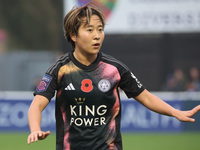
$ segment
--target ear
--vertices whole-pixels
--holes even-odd
[[[76,37],[78,37],[74,34],[70,34],[70,36],[73,42],[76,42]]]

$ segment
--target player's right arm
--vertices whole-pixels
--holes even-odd
[[[46,97],[40,95],[36,95],[33,100],[28,111],[28,120],[30,131],[31,132],[29,136],[28,135],[27,143],[29,144],[35,142],[39,140],[42,140],[46,138],[50,133],[50,131],[45,132],[41,131],[41,126],[40,128],[41,122],[41,116],[42,112],[46,107],[48,105],[49,101]]]

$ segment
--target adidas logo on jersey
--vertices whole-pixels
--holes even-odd
[[[75,89],[72,83],[71,83],[64,89],[67,90],[75,90]]]

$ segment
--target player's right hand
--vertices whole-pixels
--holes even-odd
[[[37,131],[33,132],[28,136],[27,141],[28,144],[35,142],[39,141],[37,140],[42,140],[46,138],[47,138],[47,137],[50,133],[50,131],[42,132],[44,131]]]

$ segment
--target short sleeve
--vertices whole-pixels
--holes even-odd
[[[54,74],[50,75],[46,73],[43,77],[41,81],[37,87],[34,93],[34,97],[36,95],[41,95],[45,97],[50,101],[54,96],[55,94],[56,89],[57,91],[57,80],[56,76],[52,75]]]
[[[123,73],[121,77],[121,80],[119,84],[119,87],[124,91],[128,98],[133,98],[137,96],[142,92],[143,92],[145,88],[143,86],[133,73],[129,70],[125,70],[124,72],[123,70]]]

